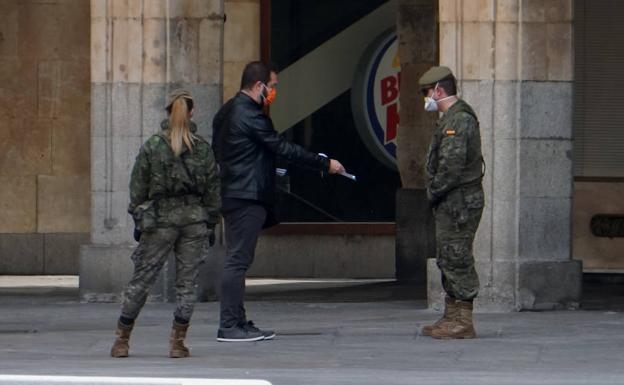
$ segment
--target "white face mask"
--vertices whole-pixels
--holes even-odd
[[[433,97],[425,97],[425,100],[424,109],[429,112],[434,112],[439,110],[438,103],[440,101],[442,101],[452,97],[453,95],[437,100],[433,99]],[[436,82],[433,93],[437,90],[438,85]]]
[[[436,101],[436,100],[431,97],[425,97],[425,100],[424,109],[429,112],[433,112],[438,111],[438,105]]]

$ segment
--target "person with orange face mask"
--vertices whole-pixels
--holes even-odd
[[[257,328],[246,316],[243,300],[245,289],[245,275],[254,258],[256,243],[261,230],[277,223],[273,214],[273,206],[275,202],[276,170],[276,157],[280,156],[293,164],[331,174],[346,172],[340,162],[309,151],[298,145],[288,142],[278,134],[265,110],[275,99],[277,92],[277,73],[261,62],[251,62],[245,68],[242,75],[240,92],[220,109],[213,121],[213,147],[220,170],[222,210],[225,225],[226,253],[221,282],[221,314],[217,340],[221,342],[238,342],[268,340],[275,337],[275,332]]]
[[[218,149],[218,139],[225,119],[230,111],[236,97],[236,96],[227,101],[218,111],[213,119],[213,125],[212,123],[213,133],[212,148],[216,158],[218,158],[217,153]],[[261,95],[263,108],[265,112],[268,112],[269,106],[273,103],[277,96],[277,84],[278,86],[277,70],[272,65],[266,66],[269,70],[269,80],[265,86],[265,89]]]

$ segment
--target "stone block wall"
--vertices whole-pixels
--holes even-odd
[[[435,256],[435,228],[432,214],[424,191],[426,155],[437,116],[423,110],[423,98],[417,80],[432,66],[437,64],[438,55],[437,38],[437,13],[436,2],[432,0],[402,0],[398,3],[397,22],[397,29],[401,67],[400,97],[402,106],[408,106],[400,109],[400,128],[397,134],[397,167],[401,176],[402,188],[396,193],[396,278],[401,279],[409,279],[424,285],[426,281],[426,267],[427,259]]]
[[[224,4],[226,19],[224,27],[223,58],[223,100],[226,101],[233,97],[240,88],[241,75],[245,65],[249,62],[260,59],[260,0],[225,0]]]
[[[0,4],[0,185],[0,214],[0,274],[77,274],[79,245],[87,242],[90,225],[90,94],[89,50],[90,42],[90,3],[83,0],[61,0],[50,2],[35,1],[3,0]]]
[[[397,167],[401,175],[402,187],[408,189],[424,189],[424,172],[426,155],[436,119],[435,114],[427,113],[422,107],[424,101],[417,81],[431,66],[436,65],[438,60],[437,33],[436,19],[437,15],[436,4],[434,0],[401,0],[398,5],[397,28],[401,66],[401,78],[400,91],[401,105],[410,107],[400,109],[400,128],[397,134]]]

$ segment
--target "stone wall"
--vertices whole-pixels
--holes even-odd
[[[426,265],[427,259],[435,256],[435,228],[432,214],[424,191],[426,154],[437,116],[423,111],[423,99],[418,82],[423,73],[438,62],[437,29],[437,15],[436,2],[432,0],[401,0],[398,5],[397,20],[397,27],[401,65],[400,104],[400,128],[397,135],[397,167],[401,176],[402,188],[396,193],[396,278],[401,279],[409,279],[424,285],[426,281]]]
[[[397,18],[397,28],[399,43],[399,52],[401,64],[401,83],[400,96],[402,108],[400,110],[400,128],[397,134],[397,166],[401,175],[402,187],[406,189],[424,189],[424,174],[426,154],[436,120],[435,114],[425,112],[422,107],[424,103],[417,80],[432,66],[438,64],[437,29],[437,12],[434,0],[400,0]]]
[[[242,72],[246,64],[252,61],[260,60],[260,0],[225,0],[224,5],[226,17],[224,28],[223,59],[223,100],[226,101],[233,97],[239,89]]]
[[[90,225],[90,111],[89,50],[90,21],[89,2],[82,0],[35,1],[21,0],[1,0],[0,5],[0,185],[0,211],[2,218],[0,225],[0,274],[76,274],[78,270],[78,249],[80,244],[87,242]]]
[[[93,216],[91,232],[92,242],[98,244],[112,244],[129,243],[132,239],[132,220],[127,213],[129,175],[141,144],[160,129],[160,122],[167,116],[164,110],[167,93],[173,89],[183,87],[191,92],[195,100],[194,120],[197,124],[199,133],[210,140],[211,136],[211,120],[220,104],[221,82],[221,68],[222,10],[219,1],[182,0],[165,2],[117,1],[93,0],[91,9],[92,29],[91,41],[92,157],[92,204]]]

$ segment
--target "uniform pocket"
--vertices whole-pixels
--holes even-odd
[[[466,219],[466,205],[464,199],[463,192],[461,188],[457,189],[453,190],[446,196],[444,200],[440,205],[441,208],[453,218],[453,221],[456,226],[456,231],[460,230],[457,226],[465,223]]]
[[[157,218],[155,204],[154,200],[149,200],[139,205],[135,208],[133,216],[138,230],[142,232],[149,232],[155,230],[157,226]]]

